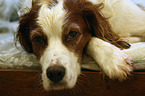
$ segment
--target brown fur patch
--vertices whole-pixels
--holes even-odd
[[[36,28],[35,30],[31,31],[30,35],[30,39],[32,43],[33,54],[34,53],[39,59],[40,57],[44,52],[46,48],[48,45],[48,39],[46,35],[46,33],[45,35],[41,28]]]
[[[19,25],[18,30],[16,35],[18,35],[16,37],[19,41],[23,48],[27,51],[31,53],[33,52],[31,40],[30,42],[30,34],[31,30],[33,30],[38,27],[37,22],[36,24],[36,20],[38,16],[38,11],[40,7],[39,5],[35,4],[34,6],[33,4],[32,10],[31,8],[30,12],[27,13],[22,16],[19,21]]]
[[[79,15],[83,17],[86,22],[89,31],[92,35],[93,36],[97,37],[111,43],[112,44],[113,44],[118,47],[122,49],[124,48],[128,48],[130,47],[128,43],[124,41],[122,43],[122,41],[118,35],[114,33],[110,25],[105,17],[104,18],[101,12],[102,4],[94,5],[90,2],[88,2],[85,0],[65,0],[65,4],[64,8],[69,12],[70,16],[73,15]]]

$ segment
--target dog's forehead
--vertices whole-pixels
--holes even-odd
[[[63,7],[63,0],[59,0],[59,2],[55,2],[53,5],[53,3],[51,4],[47,2],[45,2],[41,3],[41,7],[38,14],[37,22],[39,25],[40,26],[41,26],[44,32],[45,32],[49,37],[52,33],[54,37],[54,34],[61,35],[62,31],[62,28],[65,23],[67,13],[65,9]]]

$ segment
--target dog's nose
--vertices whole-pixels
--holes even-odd
[[[65,68],[62,66],[54,65],[56,66],[53,66],[49,67],[46,71],[47,76],[50,80],[54,82],[58,82],[62,80],[65,74]]]

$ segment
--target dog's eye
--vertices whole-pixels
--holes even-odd
[[[77,36],[77,31],[70,31],[68,35],[70,37],[68,38],[73,38]]]
[[[34,37],[33,41],[37,43],[43,43],[43,39],[39,36],[35,36],[37,37]]]

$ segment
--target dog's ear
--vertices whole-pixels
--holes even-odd
[[[30,31],[30,25],[29,25],[31,21],[31,18],[29,16],[30,13],[27,13],[21,17],[19,23],[19,25],[16,38],[17,38],[17,39],[23,48],[27,51],[31,53],[32,51],[32,45],[29,37]]]
[[[97,37],[111,43],[120,48],[123,49],[125,48],[126,49],[130,47],[130,44],[120,39],[118,35],[114,33],[110,25],[105,17],[104,18],[101,12],[102,7],[103,9],[102,4],[94,5],[91,3],[87,2],[86,1],[85,6],[82,11],[83,16],[87,23],[90,31],[92,35],[93,36]]]
[[[31,30],[34,30],[36,26],[36,20],[38,13],[37,13],[40,7],[36,5],[34,6],[33,6],[31,10],[23,15],[21,17],[19,21],[19,24],[16,36],[16,38],[20,43],[23,48],[27,51],[31,53],[33,52],[32,48],[32,44],[30,40],[30,34]]]

